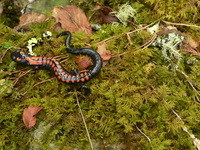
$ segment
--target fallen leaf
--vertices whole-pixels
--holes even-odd
[[[84,70],[85,69],[91,65],[92,65],[92,61],[91,58],[90,58],[86,56],[78,56],[78,58],[77,56],[75,60],[78,65],[78,67],[80,70]]]
[[[52,15],[56,20],[56,27],[57,29],[59,24],[60,24],[63,30],[64,29],[72,32],[77,31],[84,31],[89,34],[92,34],[92,29],[88,20],[85,14],[82,9],[79,8],[73,5],[69,5],[65,7],[61,7],[59,6],[55,7],[52,11]],[[55,27],[54,30],[56,30]]]
[[[29,107],[24,109],[23,114],[23,121],[26,127],[29,128],[33,127],[36,123],[36,119],[35,115],[42,109],[44,108],[41,106],[42,107],[38,106],[31,106],[33,105],[29,106]]]
[[[181,46],[180,47],[180,48],[183,52],[190,53],[190,55],[196,56],[200,56],[200,51],[199,53],[198,48],[200,44],[200,43],[195,40],[190,36],[186,34],[183,33],[184,37],[184,40]]]
[[[25,14],[20,17],[20,21],[18,26],[17,26],[14,28],[18,31],[24,29],[24,30],[28,30],[30,25],[37,23],[43,22],[46,18],[46,16],[42,14],[34,13],[30,14]]]
[[[103,23],[108,24],[114,22],[119,22],[119,21],[116,16],[112,15],[113,12],[115,12],[111,7],[103,5],[104,4],[97,3],[96,7],[93,9],[94,13],[91,18],[92,21],[93,19],[93,22],[100,24],[105,24]]]
[[[104,66],[107,64],[111,57],[111,51],[106,49],[106,43],[102,43],[104,44],[100,44],[99,43],[97,52],[101,55],[103,63],[103,67]]]

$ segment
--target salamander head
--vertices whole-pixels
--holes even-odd
[[[27,63],[27,60],[25,59],[26,55],[25,53],[19,50],[16,51],[11,53],[11,59],[16,62],[23,63]]]

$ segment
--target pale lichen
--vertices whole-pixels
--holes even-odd
[[[165,60],[166,61],[171,63],[168,65],[173,65],[173,69],[175,70],[177,69],[179,65],[181,60],[182,60],[182,54],[181,54],[179,49],[178,48],[181,44],[184,39],[184,37],[178,34],[174,33],[169,33],[167,37],[166,38],[158,37],[154,43],[151,45],[159,47],[161,50],[163,56]],[[176,62],[175,64],[172,63],[175,58]]]
[[[130,17],[134,18],[135,21],[136,19],[136,12],[137,14],[136,10],[137,9],[135,9],[130,5],[128,3],[128,2],[119,7],[119,10],[115,15],[124,26],[127,26],[127,21]]]

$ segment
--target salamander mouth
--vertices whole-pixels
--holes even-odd
[[[17,58],[21,58],[22,57],[19,51],[14,51],[16,52],[12,52],[10,56],[12,57],[10,58],[14,61],[17,61],[18,62]]]

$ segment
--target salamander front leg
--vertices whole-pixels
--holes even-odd
[[[35,70],[41,69],[38,67],[40,66],[35,65],[31,67]]]

